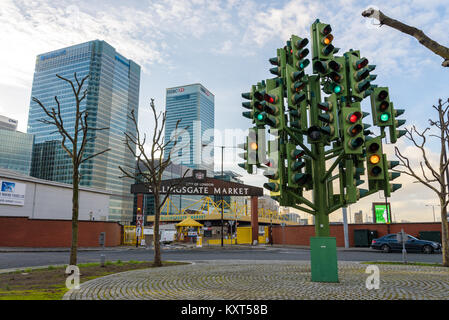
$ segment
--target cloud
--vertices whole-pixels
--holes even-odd
[[[112,6],[105,6],[104,10],[87,10],[90,6],[85,7],[83,2],[66,6],[62,2],[54,3],[43,1],[3,0],[0,9],[0,36],[3,42],[8,45],[8,49],[0,52],[1,61],[9,61],[0,71],[0,83],[12,86],[30,87],[35,58],[39,54],[87,41],[98,39],[107,41],[122,54],[138,63],[148,72],[149,66],[155,63],[171,65],[170,57],[176,43],[176,39],[200,38],[218,30],[231,34],[236,31],[230,21],[230,15],[222,8],[220,3],[215,1],[182,1],[178,0],[162,1],[151,1],[142,7]],[[230,40],[224,42],[222,50],[229,51]]]

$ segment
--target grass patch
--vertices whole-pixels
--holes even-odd
[[[64,273],[67,266],[50,266],[46,268],[34,269],[28,268],[8,273],[0,274],[0,300],[60,300],[68,290],[66,287],[66,279],[68,275]],[[119,260],[115,262],[108,261],[103,268],[99,263],[90,263],[78,264],[80,271],[80,284],[81,283],[100,277],[112,274],[126,271],[153,267],[152,262],[134,261],[123,262]],[[163,262],[163,267],[176,265],[189,264],[181,262]]]
[[[372,262],[361,262],[361,264],[365,264],[376,265],[376,264],[383,265],[401,265],[420,266],[440,267],[443,267],[443,265],[438,263],[428,263],[414,262],[410,262],[406,263],[406,264],[402,262],[386,261],[374,261]]]

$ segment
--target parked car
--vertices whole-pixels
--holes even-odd
[[[414,237],[410,235],[407,235],[407,240],[405,244],[405,248],[407,252],[416,252],[433,253],[437,251],[441,250],[441,243],[425,240],[421,240]],[[389,234],[382,237],[378,238],[372,240],[371,247],[372,249],[381,250],[386,253],[394,251],[402,251],[403,247],[401,243],[397,241],[397,234]]]

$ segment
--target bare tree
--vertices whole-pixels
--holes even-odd
[[[391,18],[387,16],[379,10],[372,8],[370,8],[362,12],[362,17],[373,18],[379,21],[379,26],[386,25],[391,27],[404,33],[414,37],[424,46],[436,54],[444,59],[442,66],[445,67],[449,67],[449,48],[446,47],[431,39],[421,30],[403,23],[397,20]]]
[[[405,170],[393,169],[395,171],[406,174],[416,179],[416,181],[424,185],[437,194],[440,203],[441,213],[442,235],[442,247],[443,265],[449,268],[449,242],[447,208],[449,204],[448,182],[447,171],[449,164],[446,151],[446,143],[449,143],[449,100],[443,103],[440,98],[437,106],[432,106],[438,113],[438,121],[429,120],[429,125],[438,129],[438,135],[431,134],[428,136],[438,138],[440,146],[439,166],[435,167],[430,163],[427,149],[425,148],[429,127],[420,132],[413,125],[410,129],[406,129],[406,136],[420,152],[422,159],[419,163],[419,168],[417,169],[411,164],[409,159],[401,153],[399,149],[395,146],[395,153],[400,161],[400,166]]]
[[[72,200],[72,237],[70,257],[70,265],[77,265],[78,231],[79,201],[80,167],[83,163],[93,158],[110,150],[106,149],[97,153],[85,156],[85,151],[87,144],[95,139],[95,135],[89,135],[93,131],[106,130],[110,128],[93,128],[88,125],[88,110],[81,110],[81,104],[87,95],[87,89],[83,89],[84,83],[90,77],[88,75],[79,80],[76,73],[74,73],[75,82],[56,74],[56,77],[68,83],[71,87],[75,100],[75,117],[74,128],[69,127],[65,124],[61,111],[61,105],[56,95],[54,98],[57,108],[45,106],[38,98],[33,97],[32,101],[36,102],[44,111],[48,118],[40,119],[37,121],[55,126],[62,138],[61,143],[62,148],[70,157],[72,164],[72,183],[73,187]],[[73,128],[73,135],[71,133]]]
[[[154,222],[154,258],[153,265],[157,267],[162,266],[160,248],[159,229],[161,209],[163,205],[173,190],[177,186],[177,182],[169,185],[166,192],[162,193],[161,186],[163,179],[163,174],[172,161],[170,152],[165,156],[168,147],[171,143],[172,150],[176,147],[179,135],[178,127],[181,120],[178,120],[171,138],[165,141],[163,134],[166,122],[166,112],[157,113],[153,98],[150,104],[154,119],[154,129],[149,153],[146,152],[145,147],[147,141],[146,134],[141,134],[138,127],[138,121],[133,109],[128,117],[133,122],[136,134],[125,132],[125,143],[127,147],[133,154],[136,159],[137,163],[136,167],[132,166],[128,168],[118,167],[124,175],[120,178],[128,177],[145,184],[146,187],[151,190],[154,197],[154,213],[155,217]],[[189,170],[186,170],[178,181],[185,177]]]

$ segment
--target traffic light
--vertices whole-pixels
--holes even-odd
[[[386,175],[385,171],[384,160],[382,150],[382,145],[381,136],[369,139],[365,143],[366,148],[367,166],[367,173],[369,182],[373,181],[384,180]]]
[[[362,113],[360,103],[355,102],[345,106],[341,108],[340,127],[342,132],[344,151],[347,154],[359,154],[359,155],[363,153],[364,135],[364,128],[362,120],[366,115],[366,113]]]
[[[264,110],[264,103],[263,96],[265,93],[266,86],[265,85],[265,81],[261,81],[263,82],[258,83],[253,92],[253,103],[254,121],[257,127],[264,127],[264,122],[262,118],[261,114]]]
[[[239,163],[238,165],[249,173],[253,173],[253,165],[260,167],[262,163],[266,162],[265,136],[265,128],[260,128],[255,127],[249,129],[246,139],[245,143],[239,144],[237,147],[245,150],[245,152],[238,155],[246,161],[243,163]]]
[[[405,119],[401,119],[397,120],[396,117],[401,115],[406,111],[403,109],[395,109],[392,105],[391,109],[392,111],[391,115],[392,119],[392,126],[389,127],[390,141],[392,143],[396,143],[398,138],[406,134],[407,130],[397,130],[397,128],[405,124],[406,120]]]
[[[244,153],[240,153],[239,156],[245,160],[243,163],[238,163],[238,166],[242,168],[248,172],[250,174],[254,173],[253,172],[253,165],[248,163],[250,162],[248,160],[249,156],[248,139],[248,137],[245,138],[246,142],[237,145],[237,147],[245,150],[245,152]]]
[[[252,111],[246,111],[242,112],[242,115],[247,118],[249,119],[253,119],[254,117],[254,109],[253,111],[254,106],[253,101],[245,101],[247,102],[242,102],[242,106],[247,109],[249,109]],[[252,86],[251,92],[246,92],[241,94],[241,96],[245,99],[249,100],[253,100],[253,95],[255,86]]]
[[[325,102],[319,102],[317,105],[320,110],[324,111],[324,113],[318,112],[318,120],[322,121],[323,125],[321,129],[327,137],[328,141],[336,140],[339,137],[337,121],[338,123],[337,110],[338,110],[337,103],[337,97],[335,93],[330,96],[325,98]]]
[[[269,167],[265,170],[264,175],[270,180],[266,183],[264,183],[263,187],[270,191],[270,196],[273,197],[277,196],[281,196],[281,190],[284,185],[284,173],[285,169],[283,165],[284,154],[283,154],[282,150],[284,146],[280,144],[279,131],[274,129],[272,132],[275,138],[274,140],[269,140],[268,142],[269,162],[265,162]]]
[[[308,173],[303,173],[302,170],[306,165],[306,163],[304,159],[305,153],[303,150],[297,149],[295,144],[287,143],[286,148],[287,164],[288,182],[288,186],[296,189],[301,188],[307,183],[311,180],[311,175]]]
[[[247,118],[252,120],[256,125],[258,127],[263,127],[264,123],[260,115],[264,110],[264,103],[263,96],[265,92],[265,84],[263,80],[262,82],[258,83],[257,86],[253,85],[250,92],[242,93],[242,97],[246,99],[251,101],[242,102],[242,106],[251,111],[242,112],[242,115]]]
[[[333,60],[321,61],[314,61],[314,72],[320,74],[320,76],[325,77],[323,84],[323,91],[328,94],[336,94],[339,96],[346,96],[348,92],[346,84],[346,69],[345,67],[346,61],[344,57],[334,57]]]
[[[310,51],[305,47],[308,43],[308,39],[297,37],[299,36],[291,35],[292,65],[286,63],[286,76],[285,74],[286,81],[287,101],[290,125],[290,127],[298,129],[305,129],[307,126],[307,90],[308,80],[301,66],[300,61],[308,61],[306,57]]]
[[[283,100],[283,88],[282,84],[277,87],[273,89],[266,92],[263,97],[264,99],[264,111],[260,115],[260,120],[272,128],[277,129],[281,129],[285,128],[285,122]],[[268,80],[274,80],[273,78]]]
[[[392,105],[389,99],[389,92],[387,87],[377,87],[372,89],[373,90],[370,96],[372,112],[373,114],[373,124],[379,126],[379,127],[392,126],[393,124]]]
[[[369,61],[365,58],[360,58],[360,54],[359,51],[350,51],[345,54],[348,65],[348,79],[350,84],[351,90],[351,95],[358,101],[360,101],[367,97],[371,92],[371,81],[375,79],[375,76],[373,77],[370,76],[370,72],[375,69],[375,65],[368,65]]]
[[[386,155],[385,154],[383,155],[384,167],[388,169],[385,171],[385,178],[383,182],[381,184],[382,189],[385,191],[385,195],[386,197],[390,197],[391,196],[391,192],[393,192],[397,190],[402,187],[402,184],[392,184],[389,182],[401,176],[399,172],[391,172],[387,170],[389,169],[393,169],[395,166],[399,165],[399,161],[387,161]]]
[[[332,43],[333,40],[332,29],[330,25],[322,23],[320,23],[318,19],[312,24],[311,33],[314,40],[313,43],[312,53],[313,57],[313,61],[318,60],[326,60],[333,59],[333,55],[336,50]]]

